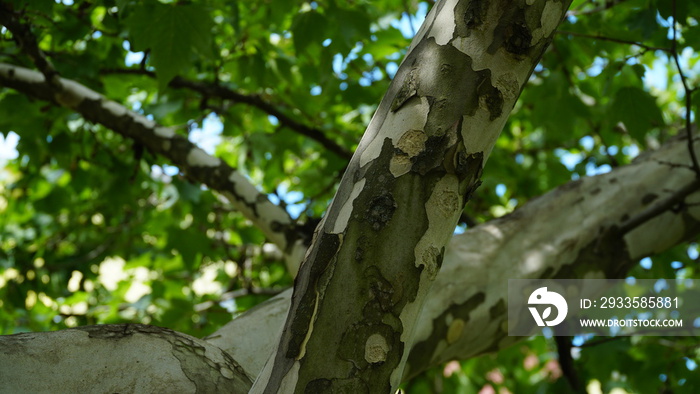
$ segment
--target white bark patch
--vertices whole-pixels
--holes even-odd
[[[193,148],[189,153],[187,157],[187,161],[190,166],[195,167],[215,167],[220,165],[221,160],[208,154],[203,150],[199,148]]]
[[[219,192],[228,199],[231,204],[259,227],[271,241],[277,245],[284,251],[288,243],[283,233],[273,231],[271,224],[275,222],[285,225],[291,223],[291,219],[285,210],[269,201],[266,196],[259,192],[244,176],[239,173],[234,171],[229,175],[229,180],[233,185],[234,193],[228,192]],[[293,266],[295,272],[298,267],[300,261],[296,261],[303,252],[303,247],[301,251],[294,251],[290,256],[290,261],[294,261]]]
[[[273,221],[276,221],[282,224],[287,224],[291,223],[291,219],[284,209],[274,204],[265,196],[242,175],[237,172],[232,172],[228,180],[233,184],[236,195],[231,197],[234,204],[238,204],[240,209],[247,212],[251,208],[247,206],[254,204],[258,210],[256,218],[269,223]],[[285,243],[274,242],[284,250]]]
[[[134,114],[133,117],[135,122],[139,123],[145,127],[149,129],[153,129],[157,126],[156,122],[141,115]]]
[[[43,83],[45,80],[44,75],[39,72],[33,71],[28,69],[7,64],[0,64],[0,73],[4,74],[8,78],[24,81],[31,83]]]
[[[422,153],[425,149],[425,144],[428,138],[426,134],[421,130],[408,130],[401,136],[396,146],[404,152],[410,157],[414,157]]]
[[[353,185],[353,188],[349,197],[344,203],[340,210],[338,216],[333,224],[333,228],[332,232],[336,234],[342,233],[346,227],[347,224],[350,219],[352,213],[354,200],[357,198],[364,187],[366,181],[365,177],[358,182]]]
[[[376,333],[369,336],[365,344],[365,359],[368,363],[373,364],[382,362],[386,361],[386,357],[389,351],[389,346],[385,338],[381,335]]]
[[[245,201],[250,203],[254,202],[256,198],[260,193],[244,176],[237,172],[232,172],[230,176],[229,175],[229,180],[234,186],[235,191],[239,198]]]
[[[548,1],[545,5],[541,18],[541,27],[536,29],[532,33],[532,38],[531,45],[536,45],[542,39],[551,33],[558,25],[560,23],[563,11],[563,7],[562,3],[553,1]]]
[[[105,110],[110,112],[116,116],[119,117],[126,115],[128,112],[127,108],[120,104],[114,101],[110,100],[103,100],[102,102],[102,106]]]
[[[172,138],[175,134],[175,132],[173,128],[169,127],[156,127],[154,130],[155,134],[163,138]]]
[[[455,343],[461,336],[463,332],[465,324],[464,320],[458,318],[454,320],[449,325],[446,339],[448,344]]]
[[[473,116],[463,116],[463,124],[461,132],[466,150],[468,154],[483,152],[484,158],[484,165],[487,160],[499,135],[498,133],[484,133],[483,130],[487,128],[496,128],[490,120],[490,112],[484,106],[480,105]],[[507,119],[509,112],[504,110],[504,115],[494,121],[504,124]]]
[[[457,211],[460,209],[460,197],[457,191],[451,188],[447,188],[436,191],[435,195],[436,205],[440,214],[446,219],[450,218]]]
[[[634,252],[637,245],[658,245],[653,249],[652,253],[660,253],[676,243],[687,229],[682,215],[660,215],[649,220],[646,225],[659,229],[663,229],[663,231],[651,232],[641,226],[631,232],[625,236],[625,240],[631,245],[636,246],[628,248]],[[697,218],[697,210],[696,208],[694,217]],[[692,202],[688,201],[690,206]]]
[[[400,137],[396,147],[400,149],[403,153],[397,153],[391,158],[390,165],[390,171],[394,177],[398,177],[409,172],[412,166],[411,158],[417,156],[425,150],[425,144],[428,138],[426,134],[421,130],[408,130]]]
[[[456,28],[454,12],[456,2],[450,1],[443,8],[441,13],[435,17],[435,22],[433,25],[428,37],[433,37],[438,45],[445,45],[449,43],[452,38]]]
[[[299,378],[300,362],[296,361],[292,367],[282,381],[279,388],[278,393],[290,393],[294,392]],[[260,386],[264,388],[264,384]]]
[[[539,272],[545,268],[547,253],[541,250],[531,250],[527,252],[523,255],[522,273],[526,275],[531,274]]]
[[[505,102],[514,102],[519,95],[520,91],[520,86],[519,81],[517,75],[511,72],[507,72],[498,76],[495,80],[494,85],[502,94]],[[504,113],[506,108],[504,105]]]
[[[291,288],[265,302],[265,313],[247,313],[235,318],[218,331],[203,339],[233,356],[244,369],[249,376],[259,376],[264,367],[267,355],[276,351],[278,343],[277,339],[281,333],[283,323],[288,312],[292,290]],[[246,340],[236,340],[244,337]]]
[[[62,79],[59,80],[63,90],[55,95],[56,101],[69,108],[75,108],[83,101],[87,99],[90,100],[99,100],[103,98],[100,94],[74,81],[60,78]]]
[[[396,154],[391,158],[390,163],[390,171],[392,175],[396,178],[409,172],[412,167],[412,163],[409,156],[401,154]]]
[[[430,110],[430,106],[427,98],[421,96],[420,100],[411,99],[396,112],[389,111],[386,118],[379,131],[369,143],[360,158],[360,166],[364,166],[368,163],[379,157],[385,138],[389,138],[393,141],[395,141],[408,130],[423,130],[426,123],[428,114]]]

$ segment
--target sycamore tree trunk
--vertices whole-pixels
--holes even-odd
[[[697,183],[691,171],[677,170],[688,163],[684,141],[671,141],[662,149],[612,173],[568,184],[522,207],[513,214],[453,237],[452,232],[465,202],[478,185],[483,166],[510,111],[570,2],[529,0],[484,2],[450,0],[437,2],[426,19],[350,163],[335,199],[318,228],[300,269],[293,289],[259,306],[204,340],[163,329],[139,325],[112,325],[0,337],[0,390],[11,392],[84,392],[96,387],[120,392],[246,392],[393,392],[401,381],[441,362],[497,350],[516,340],[505,335],[506,278],[595,277],[619,275],[636,259],[665,249],[699,232],[697,203]],[[192,179],[218,191],[283,250],[293,273],[306,249],[286,211],[270,202],[229,165],[207,154],[170,129],[158,125],[74,81],[56,77],[47,82],[45,73],[0,63],[0,85],[75,110],[85,118],[105,126],[172,160]]]
[[[353,156],[332,203],[318,227],[295,282],[289,313],[278,345],[252,389],[254,393],[329,392],[394,392],[401,381],[421,308],[442,263],[446,246],[467,200],[479,184],[483,166],[518,97],[568,7],[569,1],[511,1],[447,0],[436,3],[416,37]]]

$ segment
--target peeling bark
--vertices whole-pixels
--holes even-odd
[[[428,291],[442,264],[445,247],[467,199],[479,185],[482,168],[522,88],[547,45],[569,2],[552,2],[559,6],[547,8],[548,1],[494,1],[483,5],[476,0],[445,0],[435,5],[408,52],[352,158],[333,201],[318,229],[295,282],[291,306],[280,342],[252,390],[257,393],[354,391],[359,392],[393,392],[399,385],[413,340],[415,324]]]
[[[230,355],[205,341],[160,327],[130,324],[90,326],[54,332],[17,334],[8,336],[0,336],[0,391],[8,393],[75,393],[98,392],[113,393],[123,392],[156,393],[169,392],[244,393],[250,388],[252,381]]]

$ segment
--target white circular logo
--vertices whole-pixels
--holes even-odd
[[[541,327],[548,326],[555,326],[561,323],[566,317],[568,310],[568,306],[566,300],[559,293],[552,291],[547,291],[547,287],[541,287],[532,292],[528,300],[528,305],[551,305],[543,311],[541,317],[536,307],[528,307],[537,325]],[[552,306],[556,307],[557,311],[557,314],[555,319],[546,320],[552,313]]]

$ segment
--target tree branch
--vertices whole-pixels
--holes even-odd
[[[677,47],[676,10],[676,0],[672,0],[672,30],[671,53],[678,71],[685,94],[685,103],[686,111],[685,124],[688,141],[688,149],[691,157],[692,165],[698,179],[700,179],[700,166],[693,146],[692,135],[691,120],[692,94],[694,90],[690,88],[687,81],[680,62]]]
[[[178,76],[173,79],[169,84],[170,87],[177,88],[185,88],[199,93],[207,97],[217,97],[226,100],[230,100],[236,103],[243,103],[257,108],[277,118],[280,124],[292,130],[317,142],[327,149],[342,158],[348,160],[352,157],[352,153],[328,137],[319,129],[310,127],[293,119],[272,104],[266,101],[257,95],[246,95],[225,87],[218,84],[195,81],[191,81]],[[105,69],[100,72],[107,74],[132,74],[145,75],[155,79],[155,73],[142,69]]]
[[[265,195],[261,193],[242,175],[226,163],[218,158],[211,156],[171,128],[162,126],[140,114],[136,113],[92,90],[72,80],[56,77],[61,86],[61,90],[56,92],[50,87],[42,73],[6,63],[0,63],[0,85],[12,88],[26,95],[57,104],[75,111],[88,120],[102,125],[128,138],[138,142],[154,153],[166,157],[179,167],[191,180],[205,184],[228,199],[232,205],[258,226],[271,241],[279,246],[289,261],[299,261],[305,249],[303,242],[304,235],[297,231],[295,222],[284,209],[272,203]]]
[[[0,377],[3,392],[25,393],[56,392],[82,392],[98,389],[102,392],[133,392],[158,390],[172,392],[246,393],[253,381],[229,354],[202,340],[164,328],[135,324],[89,326],[47,333],[25,333],[0,337],[0,358],[2,362]]]
[[[670,52],[672,50],[668,48],[650,46],[639,42],[628,40],[620,39],[598,35],[594,35],[582,33],[567,31],[557,30],[556,34],[564,35],[568,35],[580,37],[613,42],[632,45],[638,46],[647,50],[658,50],[666,52]]]

